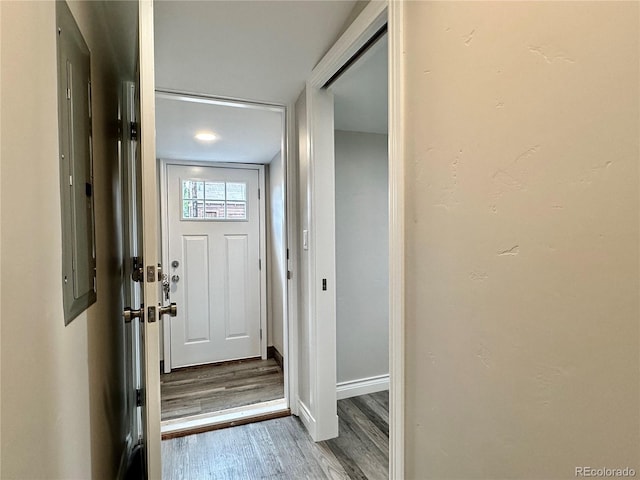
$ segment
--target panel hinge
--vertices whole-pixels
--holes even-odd
[[[144,393],[142,389],[136,389],[135,393],[136,395],[136,406],[138,407],[142,407],[144,404]]]
[[[138,127],[136,122],[130,122],[130,136],[132,140],[138,140]]]

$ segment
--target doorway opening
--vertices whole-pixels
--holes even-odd
[[[147,174],[146,185],[156,186],[156,162],[154,133],[156,82],[164,87],[160,93],[231,103],[233,98],[258,98],[287,106],[289,152],[295,152],[288,170],[287,235],[292,254],[289,266],[293,273],[288,301],[288,313],[292,317],[283,359],[286,398],[292,413],[297,416],[248,425],[249,429],[291,421],[322,450],[321,442],[338,436],[335,323],[335,238],[332,212],[335,204],[333,97],[326,84],[386,22],[389,8],[391,61],[389,94],[391,98],[389,142],[390,156],[388,189],[390,218],[390,293],[390,376],[389,429],[392,477],[401,477],[402,436],[402,281],[402,209],[401,122],[401,93],[397,77],[401,35],[398,5],[384,2],[294,2],[216,3],[214,12],[208,1],[197,3],[189,15],[179,2],[158,3],[155,31],[163,34],[156,37],[155,59],[148,56],[153,50],[153,3],[141,1],[141,120],[142,158]],[[150,240],[145,242],[146,272],[145,297],[152,305],[146,308],[154,314],[158,302],[154,272],[158,263],[155,196],[146,190],[145,230]],[[149,403],[146,409],[147,459],[151,471],[159,471],[160,443],[156,428],[159,423],[160,407],[154,395],[149,395]],[[151,393],[159,391],[158,322],[150,323],[146,337],[146,385]],[[232,428],[204,434],[237,435]],[[180,444],[170,440],[162,444],[162,452]],[[206,205],[207,197],[199,198],[184,196],[180,201],[202,200]],[[290,42],[296,31],[305,42]],[[330,19],[344,21],[346,31]],[[327,52],[313,68],[313,60],[322,56],[322,52]],[[288,21],[292,28],[276,27]],[[268,22],[265,18],[277,18],[279,22]],[[191,96],[194,91],[210,93]],[[217,98],[205,96],[215,92]],[[302,96],[297,94],[304,85]]]
[[[177,316],[163,320],[161,336],[161,430],[163,438],[167,438],[265,419],[289,414],[287,332],[286,186],[285,107],[158,90],[156,94],[156,149],[158,162],[162,262],[164,266],[162,280],[162,301],[179,304]]]
[[[326,89],[333,94],[335,183],[336,329],[336,364],[338,437],[328,442],[335,448],[340,448],[352,467],[367,478],[389,478],[389,215],[388,188],[389,177],[388,102],[388,42],[385,26],[329,82]],[[368,453],[366,460],[352,447],[357,441]],[[367,427],[361,429],[353,425],[354,419]]]

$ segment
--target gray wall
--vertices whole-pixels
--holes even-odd
[[[310,381],[310,319],[311,315],[310,310],[309,279],[310,261],[309,250],[303,249],[303,230],[309,230],[310,214],[310,202],[309,169],[306,103],[306,89],[300,95],[295,104],[295,127],[297,142],[296,146],[298,194],[297,210],[298,242],[298,256],[297,261],[298,271],[294,273],[294,281],[298,282],[298,319],[297,323],[298,333],[298,394],[300,402],[308,408],[313,408],[316,399],[312,397]]]
[[[267,227],[268,285],[268,344],[275,347],[284,356],[283,332],[284,306],[284,289],[286,285],[286,252],[284,247],[286,238],[286,230],[284,220],[285,209],[284,186],[285,179],[283,154],[279,153],[272,159],[267,168],[268,174],[268,181],[267,185],[268,195]]]
[[[126,4],[105,5],[95,2],[73,2],[69,5],[92,53],[92,89],[94,176],[97,266],[97,302],[65,327],[63,318],[61,276],[61,222],[58,154],[55,2],[0,2],[2,59],[1,68],[2,88],[0,106],[2,137],[1,191],[2,195],[0,263],[2,267],[1,343],[2,359],[1,386],[2,395],[1,432],[2,478],[115,478],[125,439],[125,423],[122,308],[120,282],[121,278],[120,221],[117,149],[117,116],[120,70],[104,24],[104,8],[127,8]]]
[[[640,277],[639,194],[639,3],[631,2],[406,2],[404,57],[406,61],[406,254],[406,477],[425,479],[575,479],[575,466],[640,469],[639,308]]]
[[[387,135],[341,131],[335,131],[336,214],[337,372],[338,382],[362,379],[388,373],[388,233],[388,145]]]

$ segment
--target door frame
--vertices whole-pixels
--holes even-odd
[[[389,129],[388,133],[389,173],[388,185],[389,209],[389,345],[390,402],[389,475],[392,479],[404,479],[404,415],[405,393],[404,370],[404,261],[404,198],[405,194],[404,183],[404,75],[403,40],[404,6],[403,1],[386,1],[370,2],[316,66],[306,84],[306,102],[312,202],[309,228],[316,237],[312,235],[310,249],[317,266],[322,258],[335,257],[335,235],[333,245],[326,245],[326,237],[331,235],[331,223],[335,224],[335,210],[332,204],[318,201],[320,197],[326,198],[329,193],[319,180],[333,172],[335,163],[333,140],[333,99],[331,93],[322,88],[386,23],[388,30]],[[326,296],[318,295],[320,276],[313,270],[310,275],[311,311],[311,327],[325,342],[316,341],[315,357],[312,361],[320,371],[328,354],[335,358],[336,342],[335,287],[332,295]],[[332,406],[335,412],[335,395],[324,394],[325,399],[317,395],[318,405],[316,412],[317,439],[322,439],[333,430]],[[316,371],[315,387],[317,394],[328,389],[328,374]],[[327,273],[335,286],[335,260]],[[319,321],[331,317],[333,322]],[[323,238],[316,238],[319,232]]]
[[[264,165],[256,164],[199,161],[183,160],[159,159],[160,183],[159,181],[160,204],[161,243],[161,251],[162,265],[168,266],[170,262],[169,255],[169,229],[168,206],[168,169],[169,165],[184,166],[192,166],[239,169],[244,170],[254,170],[258,171],[259,205],[259,258],[261,263],[260,274],[260,328],[263,333],[260,342],[260,350],[262,359],[267,359],[267,303],[266,298],[267,294],[266,229],[266,211],[265,170]],[[171,317],[167,317],[169,322],[162,321],[163,351],[164,373],[171,373]],[[168,268],[164,272],[168,272]]]

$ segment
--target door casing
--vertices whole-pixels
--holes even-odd
[[[404,162],[405,131],[404,126],[405,107],[404,88],[404,41],[402,28],[404,20],[404,2],[392,0],[369,3],[317,65],[306,84],[306,124],[312,201],[309,229],[311,234],[310,253],[316,265],[333,257],[335,245],[328,245],[325,239],[331,236],[332,223],[335,219],[335,210],[327,213],[328,207],[317,199],[334,195],[332,183],[331,191],[318,180],[333,170],[335,161],[331,143],[333,136],[333,103],[330,92],[323,90],[324,85],[368,42],[383,25],[387,23],[389,43],[388,49],[389,169],[388,191],[389,199],[389,316],[390,400],[389,479],[404,479],[404,413],[405,393],[404,370],[404,291],[405,287],[404,272],[405,259],[404,246],[405,211]],[[314,357],[310,363],[316,367],[310,373],[310,386],[315,389],[316,405],[313,412],[315,425],[306,425],[315,441],[338,435],[334,416],[336,397],[329,384],[332,372],[327,372],[326,355],[333,355],[335,361],[336,339],[335,292],[331,295],[318,295],[321,278],[328,274],[335,287],[335,261],[322,272],[312,270],[309,275],[309,292],[312,298],[309,308],[312,331],[316,332]],[[329,365],[335,376],[335,363]]]
[[[190,101],[196,100],[215,105],[262,109],[280,112],[282,116],[282,130],[281,151],[283,156],[285,176],[283,188],[285,192],[285,209],[283,213],[286,232],[284,250],[289,249],[289,256],[283,259],[285,272],[290,272],[283,288],[283,328],[284,350],[283,354],[284,378],[284,392],[286,403],[293,415],[299,415],[297,399],[299,386],[298,367],[298,330],[297,326],[298,316],[298,306],[297,297],[298,291],[296,279],[299,271],[297,249],[298,248],[296,214],[298,204],[296,183],[297,183],[295,162],[291,161],[290,152],[295,150],[296,142],[294,126],[294,107],[276,104],[262,103],[248,100],[224,98],[198,93],[166,89],[156,89],[155,94],[174,99],[182,97]],[[158,180],[161,184],[164,179],[161,167]],[[168,251],[166,245],[162,245],[163,251]],[[162,211],[167,211],[165,206]]]

